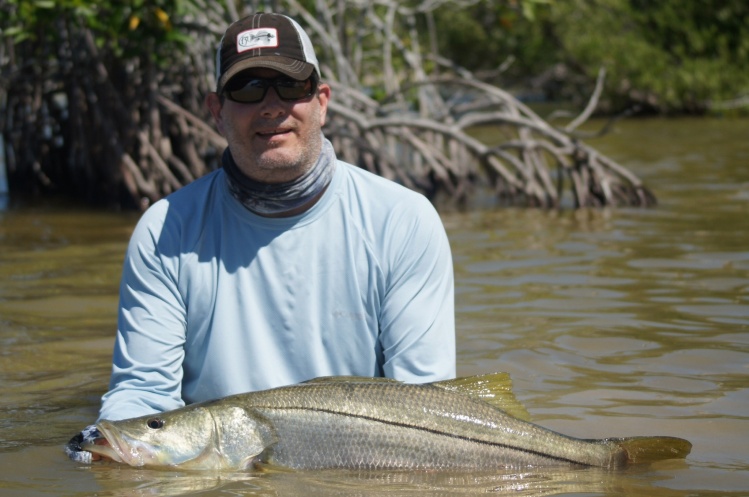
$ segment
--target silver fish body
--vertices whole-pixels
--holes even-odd
[[[581,440],[563,435],[517,418],[497,407],[495,401],[511,404],[494,385],[507,381],[505,375],[487,375],[475,378],[485,395],[465,392],[464,387],[471,384],[471,378],[423,385],[404,384],[390,380],[330,378],[258,392],[236,395],[156,415],[114,422],[102,421],[98,426],[107,443],[85,448],[115,460],[137,466],[178,466],[197,469],[212,468],[224,469],[245,468],[258,463],[267,463],[301,469],[335,468],[408,469],[485,469],[505,467],[576,465],[619,467],[629,462],[685,456],[691,445],[684,440],[668,437],[645,437],[626,439]]]

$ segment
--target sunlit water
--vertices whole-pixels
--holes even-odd
[[[443,218],[452,242],[456,272],[459,374],[510,371],[517,393],[537,423],[579,438],[668,434],[689,439],[695,446],[686,461],[672,461],[613,472],[591,469],[470,474],[322,472],[289,472],[209,474],[145,470],[109,465],[81,466],[65,459],[61,444],[96,417],[99,398],[106,387],[116,315],[116,295],[122,255],[136,216],[46,207],[9,208],[0,218],[0,495],[44,496],[219,495],[452,495],[491,492],[501,495],[624,495],[691,496],[744,495],[749,493],[749,121],[713,120],[652,120],[621,122],[610,136],[590,143],[640,175],[659,197],[659,207],[647,210],[628,209],[551,212],[529,209],[483,209],[463,213],[443,210]]]

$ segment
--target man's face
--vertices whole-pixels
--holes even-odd
[[[256,103],[238,103],[224,97],[222,104],[218,95],[211,93],[206,98],[206,103],[214,118],[218,129],[227,140],[233,157],[241,171],[254,180],[270,183],[290,181],[300,176],[315,164],[322,146],[321,129],[325,121],[330,90],[327,85],[320,83],[317,92],[309,98],[297,101],[285,101],[280,99],[274,88],[269,88],[263,100]],[[241,77],[273,78],[282,77],[281,73],[271,69],[258,68],[242,72]]]

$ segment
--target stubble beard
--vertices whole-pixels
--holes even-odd
[[[235,128],[227,129],[227,136],[232,156],[240,170],[247,176],[256,181],[274,183],[290,181],[301,176],[312,168],[318,159],[322,146],[322,138],[320,125],[311,125],[304,128],[295,147],[275,147],[259,151],[252,148],[247,142],[247,133]],[[308,117],[310,123],[319,123],[320,111],[317,107],[312,111]]]

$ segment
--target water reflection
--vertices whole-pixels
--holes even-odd
[[[745,226],[749,212],[748,121],[652,121],[621,123],[614,134],[593,145],[634,169],[658,194],[660,205],[652,210],[615,209],[556,212],[507,208],[443,213],[453,249],[456,271],[459,374],[510,371],[518,398],[525,403],[535,421],[554,430],[582,438],[637,435],[673,435],[689,439],[695,446],[686,462],[669,462],[612,473],[595,470],[480,474],[301,472],[276,471],[217,475],[140,470],[109,465],[82,467],[64,459],[60,447],[71,435],[95,419],[100,396],[106,387],[116,315],[116,295],[122,256],[136,217],[57,208],[9,208],[0,217],[0,495],[448,495],[490,492],[505,495],[742,495],[749,491],[746,440],[749,427],[749,238]]]
[[[533,470],[522,472],[504,470],[491,473],[385,472],[334,471],[298,472],[277,470],[225,473],[164,471],[140,469],[105,464],[86,468],[63,468],[58,473],[69,488],[63,494],[73,496],[94,494],[103,497],[126,497],[201,495],[266,496],[290,497],[303,495],[308,497],[323,496],[359,496],[366,497],[389,496],[469,496],[489,493],[500,496],[598,495],[630,495],[668,497],[684,495],[665,486],[679,472],[687,471],[686,463],[668,463],[649,469],[635,468],[621,472],[611,472],[594,468],[585,468],[561,470]],[[26,486],[32,491],[28,495],[54,495],[62,489],[49,484],[50,479],[37,479]],[[40,454],[38,450],[30,450],[34,457],[22,457],[23,463],[51,463],[49,454]],[[13,488],[22,488],[17,482],[23,479],[15,475]]]

